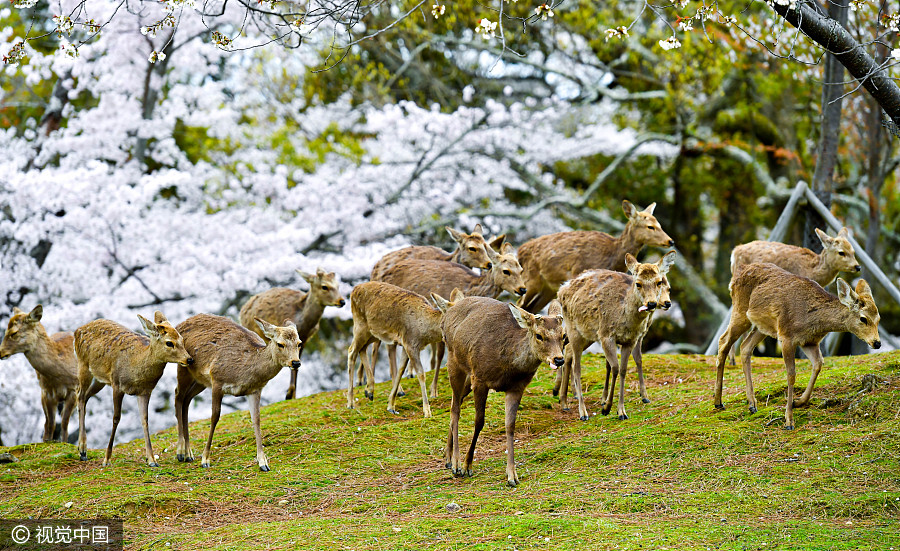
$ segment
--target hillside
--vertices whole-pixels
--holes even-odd
[[[112,467],[101,469],[102,451],[90,450],[88,463],[79,462],[74,445],[40,444],[3,448],[21,461],[0,467],[0,517],[84,518],[117,516],[125,519],[129,549],[697,549],[900,549],[900,352],[826,360],[809,408],[795,410],[797,431],[782,430],[785,382],[781,360],[754,358],[759,413],[750,416],[745,406],[742,371],[737,366],[726,370],[725,412],[712,409],[713,359],[700,356],[645,356],[650,404],[641,404],[632,371],[626,406],[631,419],[623,422],[598,414],[586,422],[577,421],[575,411],[562,413],[550,392],[553,377],[544,366],[523,399],[517,426],[518,489],[506,487],[502,396],[489,396],[486,426],[479,441],[473,478],[455,479],[443,467],[443,445],[449,425],[449,386],[444,379],[432,418],[423,420],[413,381],[403,383],[410,395],[397,400],[402,416],[386,413],[387,384],[377,385],[375,402],[361,401],[359,409],[348,411],[343,392],[327,393],[264,407],[261,419],[272,472],[262,473],[256,468],[252,428],[246,411],[222,417],[215,435],[211,469],[175,461],[176,430],[170,429],[153,436],[161,467],[152,469],[143,464],[141,440],[115,447]],[[588,408],[595,413],[602,388],[602,367],[596,356],[585,356]],[[470,399],[464,404],[460,430],[461,447],[467,448],[474,416]],[[192,424],[193,448],[198,459],[210,425],[205,419]],[[798,363],[798,389],[806,383],[809,363]],[[459,511],[447,512],[449,503],[459,504]]]

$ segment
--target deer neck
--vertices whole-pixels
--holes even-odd
[[[614,239],[617,250],[617,254],[616,258],[621,262],[625,263],[623,259],[626,253],[636,256],[640,251],[643,245],[643,244],[637,241],[634,235],[634,224],[629,220],[620,236]]]
[[[837,275],[838,271],[827,264],[825,256],[825,249],[817,255],[817,259],[815,264],[812,268],[810,275],[811,279],[819,283],[824,287],[833,282]]]
[[[493,279],[493,269],[472,279],[472,283],[464,294],[472,296],[477,296],[493,298],[495,299],[499,297],[503,290],[499,285],[496,285]]]
[[[155,382],[160,379],[167,363],[164,357],[165,352],[163,346],[154,347],[150,344],[133,353],[130,364],[130,379],[135,383],[152,383],[155,387]]]
[[[808,321],[806,325],[809,329],[809,334],[807,339],[801,339],[813,342],[819,342],[828,332],[845,332],[850,331],[847,319],[847,307],[840,303],[837,298],[832,298],[810,313]]]
[[[300,299],[298,312],[295,317],[294,322],[297,327],[298,333],[301,337],[305,338],[318,323],[325,309],[325,305],[319,300],[311,296],[313,291],[311,289],[304,297]],[[283,320],[279,320],[278,325],[282,324]]]
[[[455,263],[460,263],[460,259],[461,251],[460,247],[457,244],[457,246],[451,254],[448,260]]]
[[[639,310],[643,303],[641,296],[634,286],[632,285],[626,294],[623,303],[623,315],[622,320],[623,324],[629,327],[634,327],[640,325],[644,320]]]
[[[275,361],[277,346],[273,340],[269,340],[265,348],[257,349],[252,356],[252,360],[247,365],[248,371],[256,376],[255,378],[268,381],[275,377],[284,367]]]
[[[42,324],[37,323],[34,329],[37,336],[32,345],[24,354],[29,363],[42,375],[52,377],[57,375],[56,362],[56,351],[50,338]]]

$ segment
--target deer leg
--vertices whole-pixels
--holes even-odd
[[[137,398],[141,416],[141,422],[144,433],[146,458],[149,466],[152,467],[160,467],[154,456],[152,445],[149,433],[149,428],[148,415],[150,395],[138,395]]]
[[[369,357],[369,362],[372,367],[373,371],[377,362],[378,353],[381,345],[381,341],[377,340],[372,344],[371,353]],[[357,373],[357,386],[365,386],[365,375],[363,363],[360,363]]]
[[[186,400],[187,394],[193,384],[193,381],[186,369],[179,365],[177,371],[177,382],[175,392],[174,401],[178,438],[176,452],[176,457],[179,462],[185,462],[185,447],[186,439],[185,435],[186,419],[184,415],[184,404]]]
[[[298,368],[290,367],[290,381],[289,386],[286,392],[285,400],[290,400],[296,398],[296,387],[298,375]]]
[[[486,402],[488,394],[488,388],[483,386],[479,386],[473,389],[473,402],[475,410],[475,421],[473,434],[471,444],[467,454],[464,472],[465,476],[473,476],[472,463],[473,463],[476,443],[485,421],[485,416]]]
[[[397,370],[397,350],[398,346],[395,342],[394,344],[388,344],[386,348],[390,369],[389,368],[391,380],[394,380]],[[398,387],[397,396],[402,397],[406,395],[406,394],[402,387],[402,383]],[[402,380],[402,375],[397,378]],[[373,374],[374,372],[374,366],[373,368]]]
[[[604,404],[601,413],[607,416],[611,410],[615,385],[619,369],[618,365],[616,345],[615,340],[611,338],[601,340],[601,345],[603,349],[607,364],[607,371],[608,393],[604,391]],[[610,381],[610,373],[613,375]]]
[[[586,343],[580,339],[571,339],[567,349],[571,349],[573,354],[572,363],[572,378],[575,396],[578,402],[579,418],[582,421],[587,421],[589,418],[589,413],[585,403],[582,387],[581,368],[581,357]]]
[[[639,391],[643,403],[650,403],[647,393],[642,368],[642,343],[643,337],[638,339],[638,340],[631,354],[636,366],[639,385]]]
[[[441,364],[446,348],[445,342],[441,341],[431,345],[432,351],[431,365],[433,373],[431,387],[431,391],[430,398],[437,398],[438,394],[437,391]]]
[[[190,445],[189,416],[189,408],[192,400],[206,388],[197,382],[191,381],[185,392],[181,407],[182,424],[183,434],[183,446],[180,453],[177,457],[178,461],[193,462],[195,458]]]
[[[111,464],[111,458],[115,435],[121,416],[121,408],[124,392],[114,387],[113,390],[113,407],[114,407],[112,428],[109,441],[104,460],[103,465],[105,467]]]
[[[564,347],[564,365],[556,373],[556,378],[553,391],[553,395],[559,397],[559,401],[562,411],[569,411],[568,396],[568,391],[569,381],[572,370],[572,363],[574,358],[571,345]]]
[[[610,383],[612,368],[608,360],[605,360],[605,378],[604,387],[602,395],[602,402],[605,404],[608,398],[609,393]]]
[[[743,313],[738,313],[737,309],[733,309],[731,318],[728,326],[720,338],[716,366],[717,368],[714,401],[714,407],[717,409],[724,409],[722,398],[723,381],[726,357],[738,338],[745,332],[751,328],[751,324]]]
[[[522,396],[522,391],[515,392],[507,391],[505,399],[505,417],[507,448],[507,465],[506,470],[507,478],[507,482],[510,487],[516,487],[519,481],[516,470],[514,458],[514,437],[517,412]]]
[[[207,468],[211,467],[210,459],[211,445],[215,429],[219,419],[221,411],[221,404],[224,394],[221,384],[213,384],[212,391],[212,406],[210,422],[210,429],[208,439],[201,458],[201,467]]]
[[[48,393],[42,390],[41,393],[41,403],[45,418],[43,437],[42,438],[43,442],[49,442],[53,440],[53,435],[55,428],[56,402]]]
[[[368,361],[368,356],[364,349],[360,356],[366,375],[366,388],[364,392],[365,397],[372,401],[374,400],[374,370],[372,365]],[[364,346],[368,347],[369,343]]]
[[[793,407],[804,407],[808,404],[811,397],[813,387],[823,364],[821,352],[818,343],[810,345],[800,346],[803,351],[810,360],[812,369],[809,381],[806,388],[801,397],[794,401]]]
[[[408,358],[404,365],[404,371],[407,363],[412,363],[412,370],[415,374],[418,380],[422,399],[423,415],[426,419],[432,417],[432,413],[428,397],[426,378],[424,368],[421,363],[420,354],[420,350],[404,345],[404,348],[407,352]]]
[[[353,395],[354,383],[354,373],[359,352],[360,346],[358,343],[358,339],[354,337],[354,339],[348,351],[348,378],[347,401],[347,409],[354,409],[354,399]]]
[[[633,348],[626,346],[622,346],[621,353],[621,358],[619,368],[619,392],[617,412],[619,420],[627,420],[628,418],[625,409],[624,399],[625,383],[628,360]]]
[[[795,425],[793,416],[794,396],[795,374],[795,343],[781,337],[782,353],[785,365],[787,379],[786,398],[786,410],[785,417],[786,423],[784,428],[787,430],[793,430]]]
[[[253,424],[256,447],[256,451],[257,459],[260,471],[265,472],[270,471],[267,458],[263,448],[260,420],[260,391],[252,394],[248,395],[250,415]]]
[[[745,392],[748,402],[750,414],[754,414],[758,411],[752,379],[751,368],[752,352],[760,342],[766,337],[756,329],[752,329],[748,335],[743,340],[741,347],[741,357],[742,365],[745,377]]]
[[[453,472],[454,476],[462,476],[463,472],[460,466],[459,450],[458,427],[460,414],[461,404],[466,395],[471,391],[469,376],[460,370],[456,373],[450,371],[452,395],[451,402],[451,422],[445,456],[447,461],[446,466]],[[448,371],[452,363],[448,361]]]
[[[68,443],[68,427],[71,414],[75,406],[76,400],[76,394],[70,391],[67,395],[64,402],[61,417],[61,426],[60,441],[64,443]]]
[[[395,398],[397,397],[400,386],[400,382],[404,374],[409,363],[409,357],[407,357],[402,366],[398,369],[392,370],[392,386],[388,398],[387,411],[394,414],[399,415],[399,413],[395,407]],[[390,346],[389,344],[388,351],[389,358],[393,355]]]

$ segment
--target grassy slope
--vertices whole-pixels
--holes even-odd
[[[112,467],[101,469],[102,451],[90,451],[88,463],[79,462],[73,445],[39,444],[7,448],[22,461],[0,468],[0,517],[124,517],[129,549],[665,549],[900,549],[900,352],[827,361],[813,395],[812,407],[795,411],[797,431],[783,431],[784,374],[780,361],[754,358],[760,412],[751,416],[746,409],[740,368],[726,371],[725,412],[712,410],[713,359],[697,356],[648,356],[645,361],[651,404],[640,404],[633,375],[627,395],[628,421],[597,415],[587,422],[577,421],[575,411],[562,413],[550,393],[551,373],[543,366],[524,399],[517,426],[518,489],[506,488],[502,395],[490,394],[486,426],[478,443],[474,478],[454,479],[443,467],[443,444],[449,424],[449,388],[444,380],[432,419],[422,419],[414,381],[403,383],[411,395],[398,400],[402,417],[385,412],[387,385],[378,385],[374,404],[365,400],[356,411],[345,410],[343,393],[329,393],[272,405],[262,410],[263,429],[272,471],[264,474],[256,469],[252,429],[246,411],[222,417],[215,436],[211,470],[175,461],[176,430],[171,429],[153,436],[162,467],[153,469],[142,464],[142,441],[117,446]],[[598,357],[585,356],[588,409],[597,412],[602,383]],[[474,417],[469,399],[461,421],[461,443],[465,452]],[[191,427],[197,458],[209,428],[204,419]],[[859,393],[864,374],[878,377],[874,390]],[[809,363],[800,362],[798,388],[805,383]],[[462,509],[451,515],[445,506],[456,502]]]

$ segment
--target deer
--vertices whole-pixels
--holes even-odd
[[[194,456],[190,446],[189,427],[189,408],[191,400],[206,388],[212,388],[212,409],[209,434],[201,459],[201,467],[211,468],[210,455],[213,437],[221,412],[221,403],[224,395],[247,396],[256,445],[256,456],[259,469],[263,472],[271,471],[263,448],[260,421],[260,402],[262,388],[285,367],[299,368],[302,344],[293,320],[285,319],[279,327],[259,318],[255,320],[266,339],[224,317],[202,313],[189,318],[176,326],[184,339],[185,347],[194,359],[191,365],[179,365],[175,398],[175,409],[179,435],[176,457],[179,462],[194,462]]]
[[[85,423],[86,405],[88,398],[107,385],[111,385],[113,396],[113,424],[103,463],[104,467],[110,465],[117,426],[121,417],[121,408],[124,395],[137,396],[144,434],[146,459],[149,467],[158,467],[150,440],[148,422],[148,409],[150,397],[169,362],[187,366],[194,361],[185,348],[182,337],[161,312],[157,310],[152,321],[137,315],[146,336],[136,333],[113,321],[101,319],[90,322],[78,328],[74,334],[74,347],[78,368],[78,382],[77,397],[80,429],[78,446],[81,461],[87,460]]]
[[[753,350],[766,335],[780,340],[787,379],[786,397],[785,430],[794,430],[793,409],[808,406],[814,384],[823,364],[819,343],[829,332],[850,331],[875,350],[881,346],[878,328],[880,316],[868,284],[864,279],[859,279],[855,291],[842,279],[837,279],[837,296],[832,295],[812,279],[794,274],[772,263],[753,263],[739,267],[732,279],[730,289],[733,307],[729,324],[719,341],[714,402],[715,409],[723,410],[722,387],[726,357],[737,339],[746,332],[750,331],[741,347],[741,358],[745,379],[745,391],[751,415],[758,412],[751,374],[751,359]],[[798,399],[794,400],[795,368],[795,347],[799,345],[812,364],[811,375],[805,390]]]
[[[374,374],[365,352],[369,344],[380,341],[402,345],[407,355],[407,361],[392,376],[392,386],[388,399],[387,410],[394,414],[399,414],[395,407],[395,400],[407,363],[411,363],[413,372],[418,379],[422,397],[423,414],[425,418],[431,417],[432,413],[427,394],[424,370],[420,360],[420,355],[425,346],[442,342],[441,322],[449,301],[431,292],[431,298],[441,309],[437,308],[421,295],[384,282],[371,281],[357,285],[351,293],[351,307],[353,314],[353,337],[348,353],[348,375],[347,408],[354,409],[353,389],[356,364],[361,353],[367,380],[366,397],[371,399],[374,395]],[[457,289],[453,296],[460,295]]]
[[[619,421],[628,419],[624,404],[624,389],[628,358],[639,344],[649,327],[651,313],[659,306],[661,293],[664,287],[663,278],[675,260],[675,251],[670,251],[656,263],[640,263],[629,253],[625,253],[625,261],[629,274],[608,270],[591,270],[564,284],[559,290],[558,299],[561,305],[569,343],[566,349],[565,363],[561,377],[560,404],[567,410],[567,387],[570,374],[574,382],[575,396],[578,402],[580,420],[585,421],[590,419],[581,388],[581,355],[584,349],[594,342],[599,342],[603,349],[607,367],[602,413],[607,416],[611,410],[616,380],[620,379],[617,413]],[[621,347],[621,360],[617,359],[617,347]]]
[[[398,262],[409,259],[446,261],[461,264],[471,268],[490,269],[491,263],[487,253],[488,246],[498,250],[505,239],[505,234],[492,238],[489,243],[484,239],[481,224],[477,224],[470,235],[447,226],[445,228],[457,246],[453,253],[448,253],[442,249],[432,246],[410,246],[385,254],[374,266],[370,276],[371,281],[381,281],[384,273]]]
[[[472,464],[477,440],[484,425],[486,402],[489,390],[505,393],[505,420],[507,447],[506,483],[513,488],[519,484],[514,458],[514,441],[517,412],[524,391],[541,365],[545,362],[554,370],[564,364],[563,343],[565,334],[561,307],[557,301],[550,303],[547,316],[533,315],[513,304],[504,303],[488,297],[465,297],[446,309],[442,323],[442,330],[448,353],[447,368],[452,391],[451,420],[445,451],[445,465],[456,477],[473,476]],[[474,394],[475,418],[473,435],[464,466],[460,463],[460,453],[458,429],[462,401],[470,392]]]
[[[40,321],[43,314],[43,306],[39,303],[29,313],[15,307],[0,345],[0,360],[4,360],[15,354],[23,353],[36,372],[41,393],[41,403],[45,418],[43,437],[44,442],[52,442],[56,426],[56,416],[58,405],[62,402],[60,441],[67,442],[69,420],[74,407],[78,381],[78,368],[73,346],[73,332],[61,332],[49,335]]]
[[[621,205],[628,220],[622,233],[618,238],[599,231],[570,231],[545,235],[528,241],[519,248],[518,254],[523,270],[527,291],[518,302],[520,306],[533,313],[541,311],[556,295],[560,286],[588,269],[603,269],[623,272],[626,268],[623,259],[626,253],[636,256],[644,246],[671,247],[675,244],[673,239],[667,235],[653,215],[656,202],[641,211],[626,199]]]
[[[516,258],[511,244],[505,241],[501,246],[499,254],[491,246],[486,249],[491,265],[491,269],[479,275],[459,264],[429,260],[406,260],[397,263],[383,275],[382,281],[396,285],[424,296],[434,293],[444,297],[450,296],[454,289],[458,289],[466,296],[485,296],[496,299],[505,291],[514,295],[522,295],[526,290],[522,276],[522,269]],[[444,352],[443,344],[439,343],[433,346],[431,397],[436,398],[440,367]],[[391,362],[391,373],[393,377],[396,362],[393,345],[388,347],[388,357]]]
[[[822,252],[818,254],[807,248],[769,241],[756,241],[736,246],[731,255],[731,269],[732,277],[740,267],[752,263],[772,263],[794,274],[810,278],[824,288],[831,284],[840,272],[860,272],[861,268],[855,256],[854,248],[848,239],[849,233],[847,227],[843,227],[833,239],[817,227],[815,231],[823,246]],[[729,362],[734,366],[734,346],[729,353]]]
[[[299,336],[304,345],[318,331],[319,323],[326,306],[344,307],[346,300],[341,296],[335,274],[318,268],[314,275],[297,269],[298,274],[310,285],[310,290],[306,293],[287,288],[277,287],[252,296],[241,309],[239,317],[241,325],[254,332],[266,341],[266,336],[255,321],[257,317],[271,324],[277,324],[286,319],[292,320],[296,327]],[[290,381],[285,400],[296,398],[297,370],[292,368],[290,374]]]

